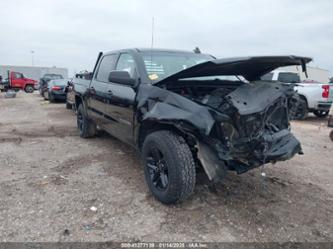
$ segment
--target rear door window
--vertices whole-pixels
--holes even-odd
[[[280,72],[278,76],[278,81],[285,83],[298,83],[300,82],[300,78],[298,74],[296,73],[284,72]]]
[[[96,76],[96,80],[99,81],[104,82],[108,82],[108,78],[111,71],[114,70],[117,59],[117,54],[110,54],[112,55],[107,55],[103,57],[99,66],[99,68]]]

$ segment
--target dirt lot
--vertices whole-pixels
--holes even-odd
[[[261,169],[257,169],[242,175],[230,174],[222,184],[211,186],[204,175],[199,175],[194,195],[187,202],[173,206],[165,206],[156,201],[149,193],[145,183],[139,157],[132,148],[105,134],[95,138],[85,140],[80,138],[76,129],[76,120],[74,114],[65,108],[64,104],[47,104],[36,93],[32,94],[19,93],[16,99],[6,99],[0,94],[0,241],[134,241],[138,240],[143,241],[333,241],[333,144],[328,137],[329,130],[326,126],[326,121],[313,118],[293,123],[292,130],[302,142],[305,155],[296,157],[286,162],[265,166],[266,177],[261,177]],[[91,208],[96,206],[97,210],[92,212]]]

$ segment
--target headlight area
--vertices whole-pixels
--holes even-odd
[[[234,140],[239,138],[239,134],[235,127],[230,123],[226,122],[221,122],[220,124],[221,134],[223,137],[223,139],[226,143],[227,147],[231,147]]]

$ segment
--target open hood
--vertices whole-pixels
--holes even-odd
[[[306,63],[310,62],[313,58],[288,55],[290,56],[268,56],[246,57],[219,59],[214,60],[205,62],[186,69],[176,73],[162,80],[157,82],[156,85],[163,85],[168,82],[173,81],[180,79],[196,77],[209,76],[234,75],[242,76],[246,79],[250,81],[259,80],[261,76],[277,68],[285,66],[298,65],[302,65],[302,69],[306,74]]]

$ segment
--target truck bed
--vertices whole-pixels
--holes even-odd
[[[80,78],[74,78],[72,82],[74,86],[74,91],[79,94],[84,94],[82,93],[86,92],[87,88],[89,88],[89,87],[91,80],[84,79]]]

